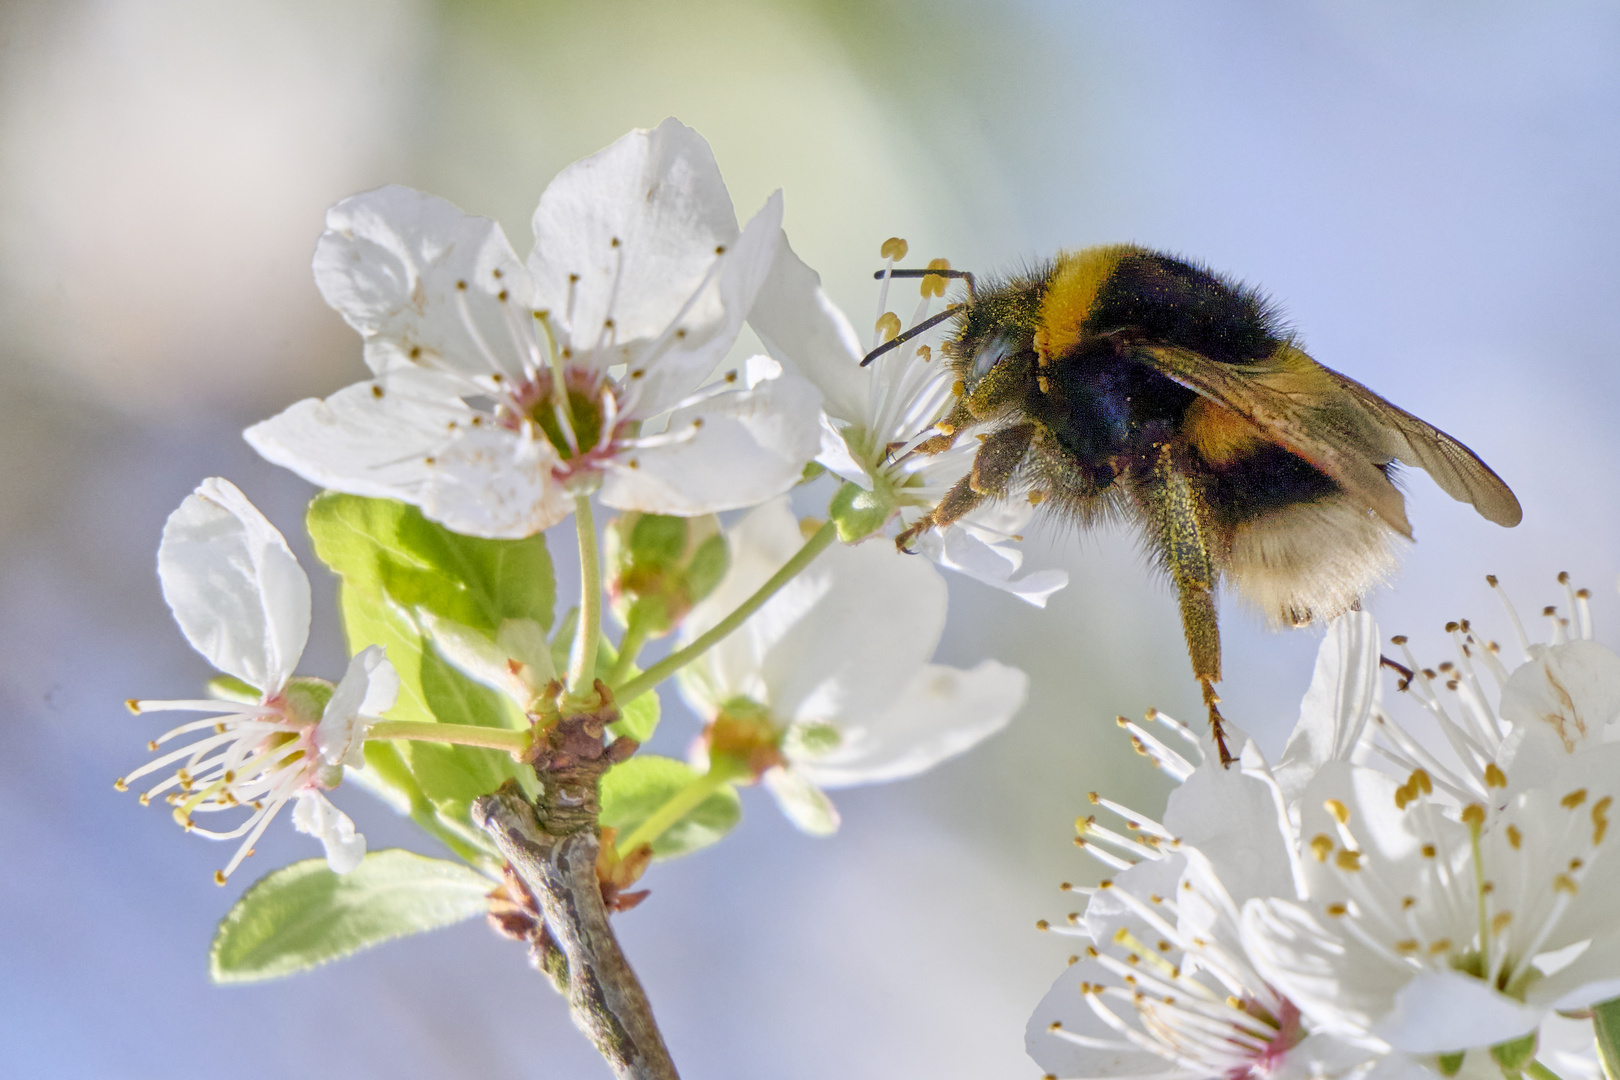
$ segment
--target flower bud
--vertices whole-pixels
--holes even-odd
[[[687,518],[641,513],[627,513],[610,522],[604,538],[608,593],[614,613],[622,625],[638,624],[649,637],[660,637],[672,630],[695,604],[709,594],[720,581],[730,563],[727,544],[714,515]]]

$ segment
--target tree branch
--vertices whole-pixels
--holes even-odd
[[[589,1037],[620,1080],[679,1080],[646,996],[614,937],[596,868],[600,851],[598,782],[603,772],[635,751],[636,741],[622,738],[604,746],[605,728],[619,716],[605,683],[596,682],[597,709],[561,717],[538,732],[530,755],[542,788],[537,804],[531,804],[513,779],[494,793],[473,801],[472,820],[490,835],[510,867],[538,904],[545,931],[532,937],[539,964],[568,997],[574,1022]]]

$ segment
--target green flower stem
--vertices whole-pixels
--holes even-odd
[[[676,793],[623,839],[614,841],[621,856],[627,856],[641,845],[652,843],[731,780],[739,774],[720,769],[711,768],[709,772],[696,777]]]
[[[1620,998],[1593,1006],[1593,1020],[1597,1045],[1605,1076],[1610,1080],[1620,1080]]]
[[[616,685],[625,678],[647,640],[648,632],[645,620],[637,615],[633,607],[627,627],[617,647],[617,657],[611,669],[607,680],[610,685]]]
[[[699,657],[715,644],[727,636],[763,605],[790,580],[802,571],[833,542],[837,534],[835,525],[829,521],[823,525],[770,579],[720,622],[685,647],[669,655],[637,676],[614,688],[615,697],[621,706],[647,692],[678,670]]]
[[[1563,1080],[1556,1073],[1537,1060],[1533,1060],[1524,1068],[1524,1075],[1539,1080]]]
[[[529,732],[482,726],[411,721],[380,721],[371,725],[367,733],[367,739],[400,739],[490,748],[521,755],[530,748]]]
[[[585,495],[575,495],[575,517],[581,564],[581,603],[576,635],[571,651],[567,683],[569,694],[582,698],[593,686],[600,637],[602,592],[600,559],[597,544],[597,537],[589,497]]]

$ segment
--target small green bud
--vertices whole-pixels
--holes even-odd
[[[1533,1031],[1521,1037],[1494,1045],[1490,1049],[1491,1055],[1501,1068],[1505,1076],[1512,1080],[1517,1077],[1535,1056],[1537,1049],[1537,1033]]]
[[[328,681],[312,677],[298,676],[290,679],[284,695],[286,700],[288,714],[300,721],[312,724],[318,723],[335,687]]]
[[[709,594],[721,580],[729,564],[729,550],[714,515],[689,518],[629,512],[613,520],[605,530],[604,545],[608,595],[615,615],[623,626],[637,622],[651,638],[669,633],[696,603]]]
[[[837,492],[829,505],[828,514],[836,527],[839,538],[846,543],[855,543],[872,535],[882,528],[896,509],[894,502],[881,490],[868,491],[848,481]]]

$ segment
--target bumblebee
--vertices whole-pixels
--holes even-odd
[[[987,500],[1027,497],[1081,527],[1122,520],[1140,529],[1145,548],[1175,587],[1189,655],[1224,765],[1229,763],[1214,686],[1222,677],[1215,594],[1223,581],[1277,625],[1303,626],[1348,611],[1394,567],[1394,538],[1413,536],[1395,480],[1398,465],[1420,466],[1449,494],[1503,527],[1519,523],[1522,508],[1506,484],[1463,444],[1308,356],[1261,293],[1197,264],[1138,246],[1118,245],[1065,253],[1036,270],[979,289],[971,275],[946,269],[891,271],[892,276],[929,277],[965,279],[969,296],[929,322],[877,349],[867,360],[949,316],[956,322],[944,352],[956,375],[956,401],[921,451],[940,453],[971,427],[981,441],[970,472],[896,541],[904,551],[923,530],[956,522]]]

